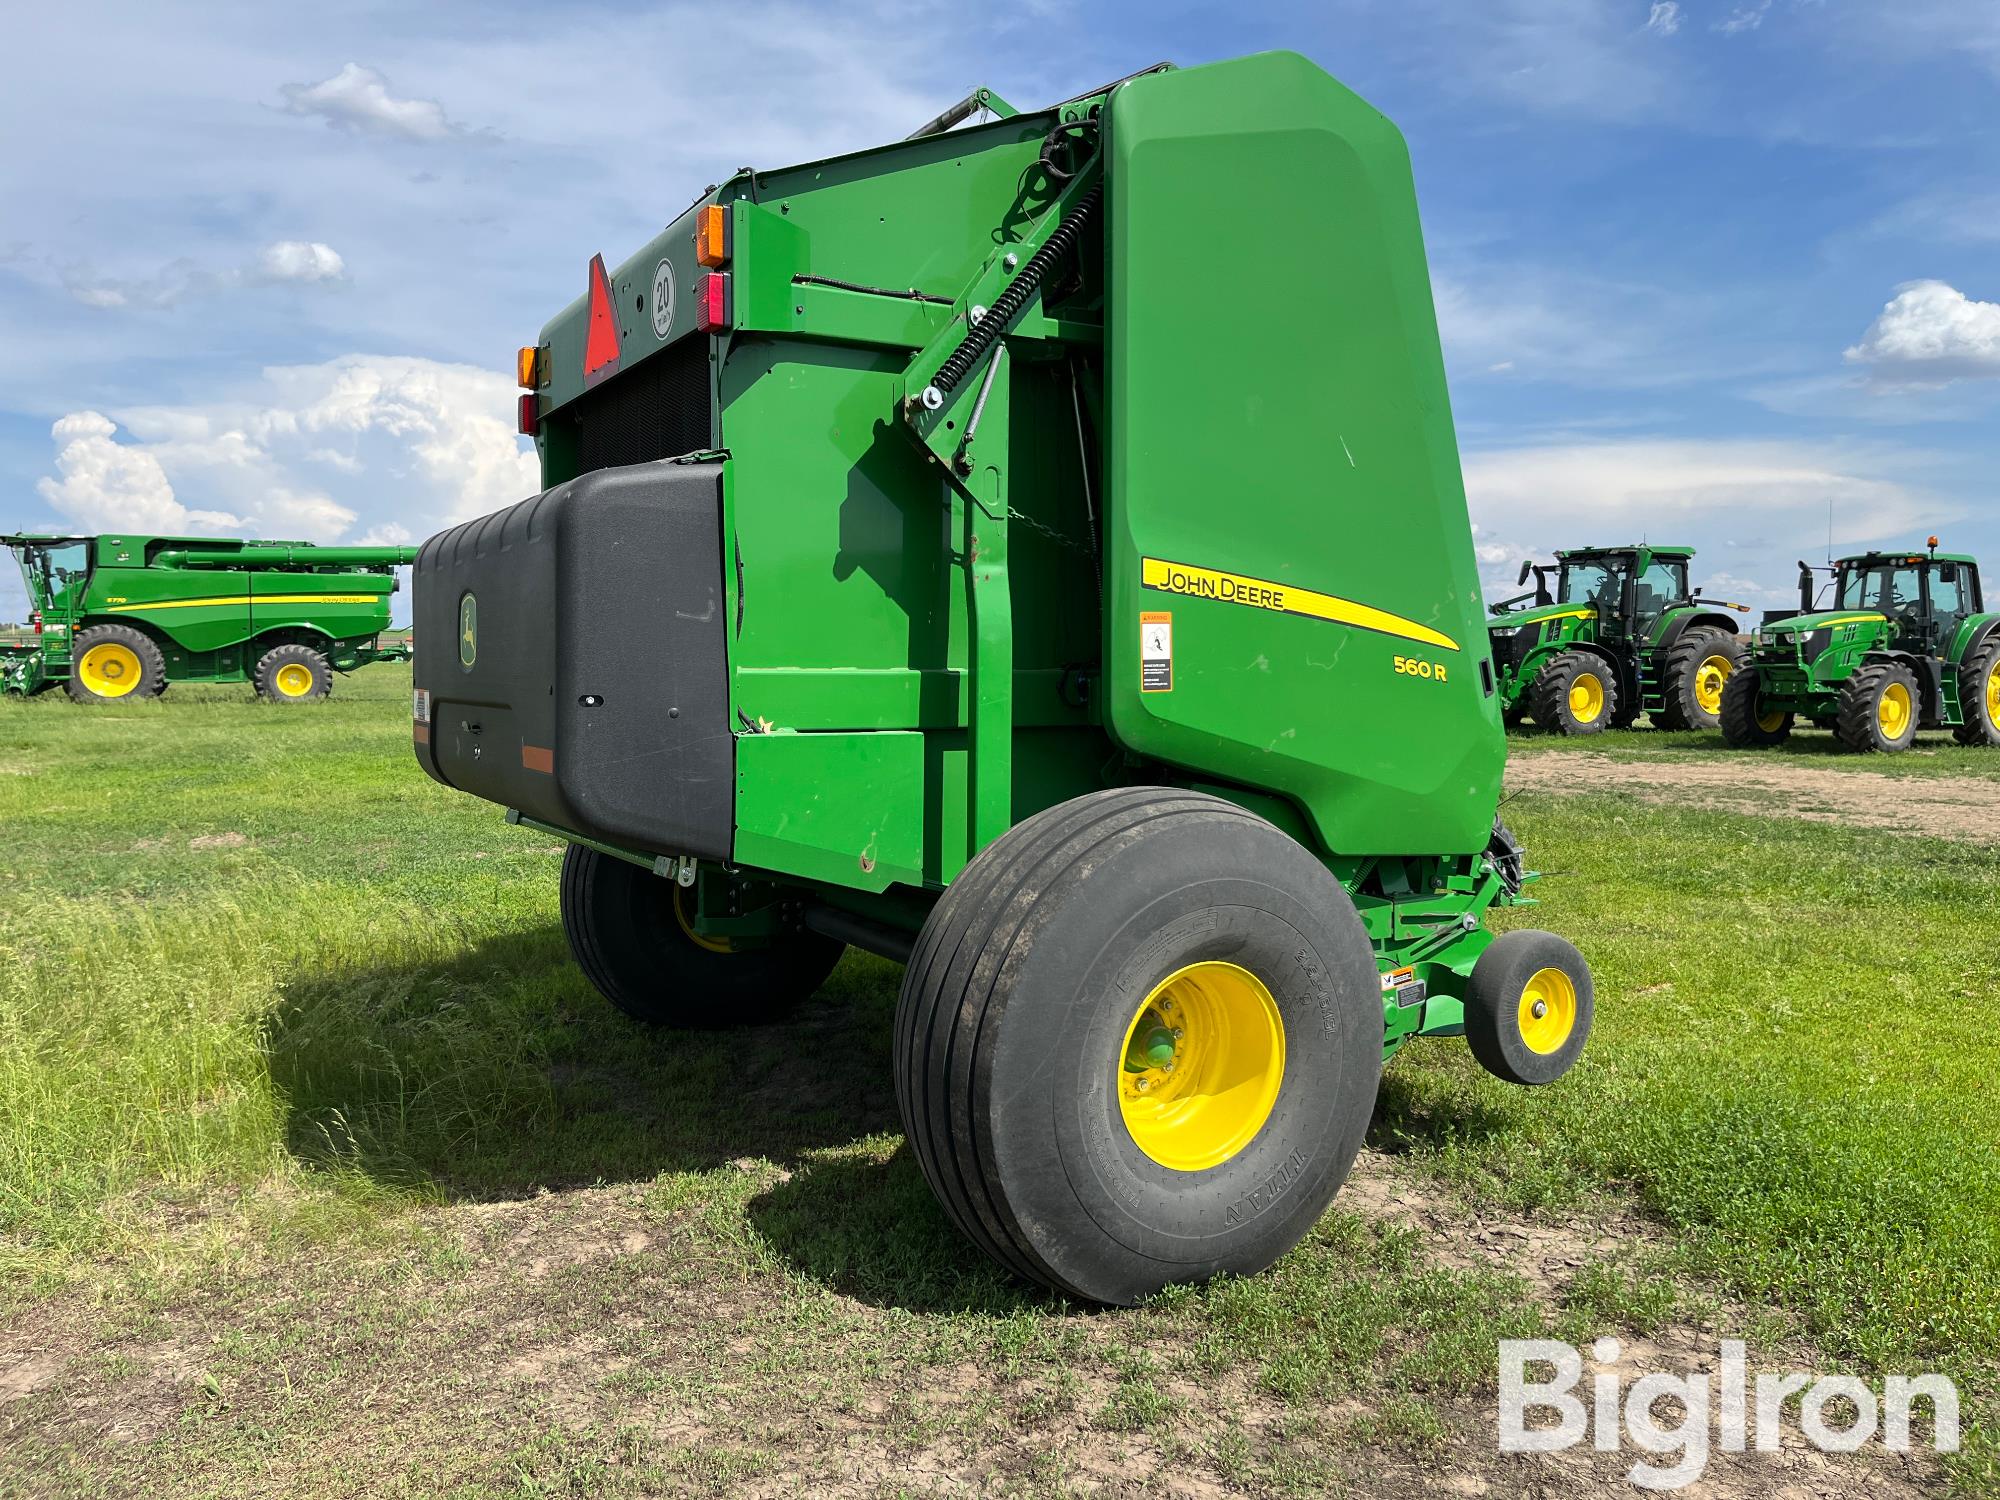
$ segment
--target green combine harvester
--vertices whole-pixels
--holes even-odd
[[[1692,547],[1640,545],[1559,550],[1552,565],[1523,561],[1517,583],[1535,579],[1534,590],[1497,603],[1487,625],[1506,721],[1511,726],[1530,718],[1543,729],[1574,737],[1630,726],[1644,713],[1658,727],[1677,730],[1718,728],[1724,687],[1746,651],[1731,611],[1747,614],[1747,606],[1704,599],[1688,585]]]
[[[1748,662],[1725,690],[1721,727],[1729,744],[1741,748],[1767,748],[1785,741],[1798,717],[1835,732],[1845,747],[1862,753],[1908,750],[1920,728],[1950,728],[1960,745],[2000,747],[2000,613],[1986,612],[1977,563],[1970,555],[1941,553],[1934,535],[1923,554],[1866,552],[1832,563],[1830,608],[1816,607],[1814,567],[1799,562],[1800,610],[1768,612]]]
[[[416,566],[415,753],[428,774],[567,842],[559,906],[576,964],[608,1000],[644,1022],[703,1027],[765,1020],[815,991],[849,944],[906,962],[894,1033],[894,1077],[911,1151],[952,1220],[1002,1266],[1073,1297],[1126,1304],[1169,1284],[1262,1269],[1308,1231],[1344,1181],[1368,1126],[1385,1060],[1416,1036],[1463,1036],[1488,1070],[1519,1085],[1551,1082],[1578,1058],[1593,1017],[1592,976],[1572,945],[1544,931],[1488,932],[1487,915],[1524,900],[1523,850],[1495,817],[1506,750],[1407,150],[1391,123],[1302,57],[1273,53],[1185,70],[1158,68],[1052,107],[1020,113],[984,89],[904,141],[790,168],[740,171],[621,262],[591,259],[581,294],[520,357],[522,427],[537,439],[546,491],[426,541]]]
[[[322,547],[302,542],[250,542],[209,537],[6,535],[0,541],[14,553],[26,582],[33,639],[0,644],[0,691],[32,694],[62,682],[76,701],[100,703],[155,697],[176,682],[253,683],[259,694],[276,703],[310,702],[327,696],[334,672],[409,656],[409,646],[377,639],[390,623],[389,598],[398,586],[391,569],[414,561],[417,548],[393,546]]]

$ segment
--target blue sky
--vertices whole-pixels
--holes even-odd
[[[11,8],[4,28],[17,65],[0,102],[0,522],[11,528],[180,530],[335,539],[413,539],[533,490],[534,468],[512,433],[511,352],[580,289],[590,253],[626,254],[730,168],[807,159],[899,136],[979,82],[1024,105],[1059,98],[1164,58],[1186,65],[1272,46],[1302,50],[1391,115],[1411,141],[1482,563],[1497,582],[1527,550],[1640,535],[1697,544],[1699,573],[1748,603],[1783,602],[1796,557],[1824,550],[1830,504],[1837,543],[1911,544],[1930,531],[2000,563],[2000,0],[1322,0],[1309,4],[934,4],[908,0],[816,5],[98,4]],[[3,577],[0,618],[19,612],[18,584]]]

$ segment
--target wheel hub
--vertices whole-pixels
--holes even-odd
[[[1530,1050],[1541,1055],[1555,1053],[1568,1041],[1574,1029],[1578,1010],[1576,987],[1571,977],[1560,968],[1545,967],[1531,975],[1522,990],[1518,1019],[1521,1037]]]
[[[1231,963],[1212,961],[1187,966],[1163,979],[1137,1008],[1126,1030],[1119,1058],[1119,1105],[1126,1128],[1142,1152],[1160,1165],[1182,1171],[1201,1171],[1227,1161],[1248,1146],[1271,1115],[1282,1082],[1285,1056],[1284,1024],[1268,987],[1248,970]]]

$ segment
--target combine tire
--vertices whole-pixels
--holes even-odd
[[[1578,650],[1559,653],[1537,674],[1530,695],[1532,715],[1541,727],[1570,737],[1599,733],[1617,718],[1619,693],[1610,667],[1598,657]]]
[[[1712,626],[1690,630],[1666,653],[1663,688],[1664,702],[1658,721],[1663,728],[1674,730],[1713,730],[1720,727],[1721,703],[1726,684],[1743,662],[1745,645],[1737,636]]]
[[[1583,1051],[1593,1019],[1594,989],[1588,969],[1579,951],[1559,936],[1540,930],[1516,930],[1498,936],[1475,963],[1465,998],[1465,1036],[1474,1056],[1488,1072],[1507,1082],[1530,1086],[1549,1084],[1564,1074]]]
[[[820,988],[844,951],[842,943],[801,931],[764,946],[736,948],[727,941],[697,934],[687,919],[683,888],[635,864],[574,844],[565,853],[560,882],[561,920],[575,961],[598,991],[632,1019],[651,1025],[706,1029],[772,1021]]]
[[[1972,654],[1960,666],[1958,682],[1962,721],[1954,730],[1954,737],[1961,745],[2000,747],[2000,634]]]
[[[123,625],[99,625],[81,631],[74,637],[68,692],[76,702],[101,703],[156,697],[165,689],[165,661],[157,644],[141,630]]]
[[[1725,682],[1720,705],[1719,722],[1726,742],[1732,747],[1742,749],[1770,748],[1784,742],[1790,735],[1794,720],[1792,712],[1767,708],[1763,701],[1761,675],[1755,665],[1738,666]]]
[[[923,928],[905,974],[896,1016],[895,1071],[899,1107],[914,1156],[948,1215],[971,1241],[1015,1274],[1084,1301],[1129,1305],[1168,1285],[1263,1270],[1311,1229],[1348,1175],[1377,1097],[1383,1048],[1380,980],[1365,931],[1345,890],[1316,858],[1265,820],[1214,796],[1146,786],[1091,793],[1030,817],[986,848],[946,890]]]
[[[259,695],[275,703],[298,703],[325,699],[331,690],[332,672],[326,657],[312,648],[295,644],[276,647],[264,654],[254,668],[253,681]]]
[[[1837,734],[1849,749],[1860,752],[1894,752],[1908,749],[1914,740],[1918,724],[1921,700],[1916,678],[1908,668],[1900,665],[1873,665],[1857,669],[1840,691]]]

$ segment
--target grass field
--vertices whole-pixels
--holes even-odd
[[[1435,1493],[1447,1475],[1472,1475],[1499,1492],[1596,1493],[1611,1459],[1504,1460],[1491,1452],[1494,1339],[1545,1331],[1579,1342],[1609,1331],[1673,1359],[1741,1334],[1768,1364],[1953,1373],[1978,1424],[1945,1467],[1882,1460],[1729,1471],[1742,1494],[1797,1480],[1836,1494],[2000,1493],[1994,1390],[2000,1359],[2000,1048],[1994,1041],[2000,850],[1979,841],[1700,805],[1575,783],[1516,796],[1505,813],[1548,878],[1530,920],[1578,941],[1599,973],[1598,1033],[1582,1067],[1558,1087],[1529,1094],[1489,1081],[1455,1042],[1413,1047],[1392,1065],[1358,1180],[1312,1237],[1270,1274],[1115,1313],[1069,1309],[998,1276],[952,1234],[899,1140],[886,1059],[898,970],[855,954],[793,1022],[749,1033],[644,1035],[614,1016],[567,964],[553,901],[559,849],[422,777],[407,752],[407,670],[382,666],[343,680],[327,705],[273,709],[239,690],[176,689],[159,703],[86,711],[51,696],[0,707],[0,1434],[0,1494],[642,1495],[660,1493]],[[1970,751],[1863,763],[1798,749],[1824,770],[1991,778]],[[1709,756],[1693,737],[1626,734],[1592,745],[1618,762]],[[1523,760],[1568,753],[1524,738]]]

